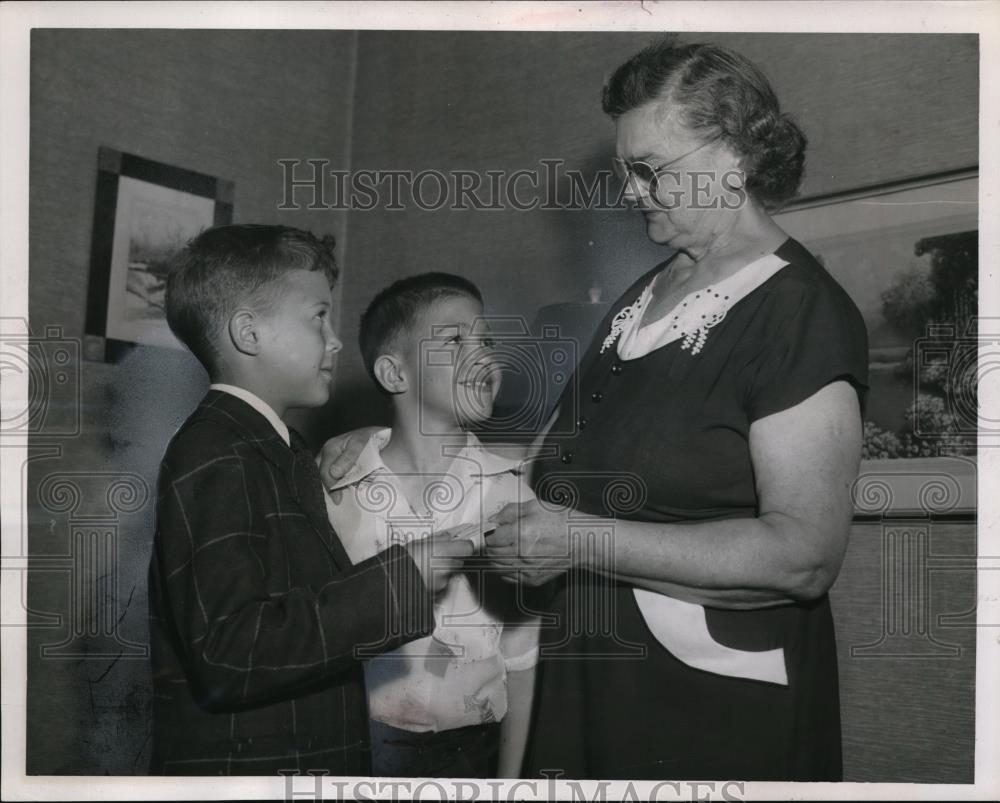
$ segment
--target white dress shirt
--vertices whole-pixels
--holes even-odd
[[[437,731],[501,720],[507,711],[506,672],[533,667],[537,657],[537,621],[504,627],[504,615],[491,595],[498,590],[506,597],[509,587],[490,576],[492,588],[467,572],[452,575],[447,587],[435,600],[435,629],[431,635],[365,661],[365,669],[371,719],[409,731]],[[464,446],[457,447],[449,472],[430,478],[423,499],[411,505],[397,477],[385,465],[380,454],[392,435],[390,428],[374,434],[353,467],[327,494],[327,513],[352,561],[358,563],[397,543],[407,543],[460,524],[484,524],[506,504],[535,498],[520,474],[519,462],[489,453],[471,433]],[[493,601],[490,609],[483,603]]]

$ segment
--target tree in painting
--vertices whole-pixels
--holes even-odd
[[[912,268],[899,274],[896,280],[881,296],[882,312],[887,322],[914,343],[900,367],[900,373],[914,382],[914,401],[906,412],[907,428],[899,432],[888,431],[866,421],[864,452],[865,458],[920,457],[974,453],[977,400],[977,351],[976,328],[978,301],[978,231],[970,231],[923,238],[915,243],[914,256],[930,256],[930,269]]]

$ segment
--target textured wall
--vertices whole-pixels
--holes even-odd
[[[830,596],[837,628],[845,779],[860,782],[939,783],[972,783],[974,775],[975,741],[975,685],[976,523],[973,517],[960,522],[888,517],[885,521],[855,523],[843,570]],[[893,641],[888,631],[891,626],[903,624],[892,616],[883,596],[886,587],[883,573],[886,568],[903,568],[888,559],[884,551],[887,534],[926,532],[932,553],[938,557],[938,569],[921,575],[930,584],[925,589],[903,588],[901,572],[893,590],[911,618],[911,632],[903,639],[900,626]],[[926,632],[917,634],[918,607],[926,602]],[[951,568],[941,568],[950,559]]]
[[[843,34],[799,35],[704,34],[704,38],[735,49],[757,63],[769,77],[785,110],[794,116],[810,140],[802,196],[819,195],[881,184],[978,164],[978,41],[974,35]]]
[[[278,211],[283,186],[277,159],[323,157],[344,168],[348,154],[354,34],[345,32],[35,30],[31,53],[30,316],[34,333],[58,325],[67,338],[83,337],[98,146],[104,145],[235,182],[235,222],[283,222],[343,237],[345,219],[340,211]],[[104,525],[81,529],[82,544],[94,533],[117,532],[117,577],[102,577],[113,565],[99,559],[81,591],[95,601],[78,604],[64,573],[35,573],[29,595],[33,610],[73,615],[79,611],[114,610],[123,641],[146,644],[145,580],[152,529],[152,498],[135,510],[109,508],[104,495],[117,476],[128,473],[139,497],[154,484],[157,464],[169,435],[191,410],[208,383],[199,366],[184,352],[137,348],[122,364],[72,363],[70,371],[82,384],[82,431],[76,438],[36,437],[28,484],[32,554],[44,556],[70,554],[73,530],[84,516],[103,516]],[[30,638],[28,771],[34,773],[127,774],[144,770],[148,757],[148,667],[133,648],[86,638],[80,643],[106,657],[81,659],[77,642],[41,659],[39,649],[60,642],[68,631],[65,623],[50,629],[32,628]],[[71,407],[53,407],[45,432],[65,431]],[[60,504],[64,482],[83,488],[81,505]]]
[[[977,550],[976,506],[977,480],[975,461],[965,458],[864,461],[855,489],[858,510],[842,571],[831,592],[838,642],[845,776],[847,780],[922,783],[968,783],[973,781],[975,749]]]

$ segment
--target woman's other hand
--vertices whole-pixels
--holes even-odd
[[[325,487],[329,488],[344,476],[357,461],[364,448],[374,434],[380,431],[382,427],[365,427],[348,432],[330,439],[325,442],[318,457],[321,478]]]

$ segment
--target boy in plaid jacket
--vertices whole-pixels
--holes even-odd
[[[284,226],[235,225],[210,229],[191,241],[178,258],[167,281],[167,318],[171,329],[203,363],[213,381],[208,394],[172,439],[161,464],[154,545],[149,574],[151,651],[154,687],[153,773],[187,775],[270,775],[283,770],[364,776],[370,769],[368,721],[359,648],[390,650],[433,632],[433,597],[472,551],[472,543],[443,534],[429,541],[391,548],[353,566],[327,518],[319,472],[302,439],[281,420],[289,408],[321,406],[329,399],[334,354],[342,347],[331,328],[331,288],[338,274],[329,242]]]

